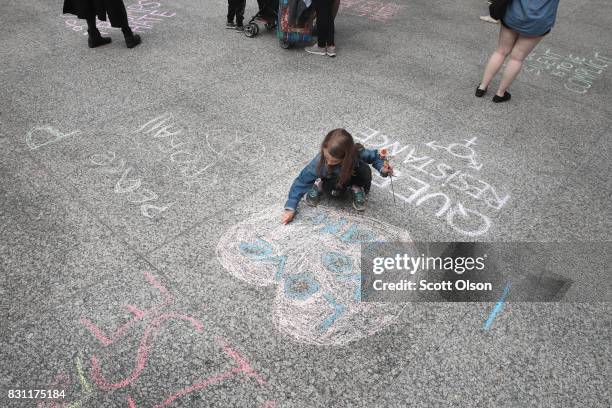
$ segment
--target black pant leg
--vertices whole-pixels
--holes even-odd
[[[228,0],[228,6],[227,21],[230,22],[234,22],[235,14],[235,5],[234,7],[235,0]]]
[[[324,47],[334,44],[334,27],[332,15],[332,0],[314,0],[315,5],[317,25],[318,37],[318,43],[319,47]]]
[[[338,178],[334,176],[330,177],[327,177],[322,179],[321,190],[326,194],[331,194],[332,190],[336,190],[337,186]]]
[[[129,23],[128,18],[127,11],[124,4],[122,0],[113,0],[105,3],[106,5],[106,13],[110,21],[112,27],[121,28],[122,30],[129,29]]]
[[[371,187],[372,177],[372,172],[370,166],[366,163],[362,161],[359,164],[351,178],[351,185],[355,185],[364,188],[365,193],[369,193]]]
[[[237,26],[243,25],[244,15],[246,3],[246,0],[239,0],[237,1],[236,14],[236,25],[239,25]]]
[[[90,15],[86,17],[87,27],[88,25],[88,31],[90,34],[93,33],[98,32],[98,30],[96,26],[96,16],[94,15]]]

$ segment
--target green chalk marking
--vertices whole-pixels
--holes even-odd
[[[93,390],[91,384],[87,380],[84,374],[83,370],[82,361],[80,357],[76,357],[76,369],[79,381],[86,397],[80,399],[80,400],[67,405],[66,408],[81,408],[82,404],[89,399]]]
[[[76,357],[76,368],[80,383],[85,392],[88,394],[92,392],[92,388],[90,384],[87,381],[83,373],[83,371],[82,362],[80,357]]]

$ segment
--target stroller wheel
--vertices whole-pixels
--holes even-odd
[[[266,30],[270,31],[274,29],[275,27],[275,23],[268,22],[270,23],[265,23],[265,26]]]
[[[259,32],[259,27],[256,23],[251,23],[247,24],[249,25],[245,25],[244,30],[245,35],[250,38],[255,37]]]
[[[290,48],[291,44],[288,42],[284,40],[280,40],[280,46],[281,48],[286,49]]]

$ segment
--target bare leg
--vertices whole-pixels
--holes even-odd
[[[479,88],[485,90],[491,81],[502,66],[506,57],[512,50],[514,45],[518,38],[518,34],[502,25],[500,29],[499,39],[497,48],[488,60]]]
[[[543,36],[535,37],[529,37],[519,36],[511,52],[509,60],[505,68],[496,94],[499,96],[503,96],[508,88],[512,83],[519,73],[525,59],[537,45],[542,40]]]

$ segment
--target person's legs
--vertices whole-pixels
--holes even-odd
[[[96,26],[96,18],[95,13],[91,15],[87,16],[86,20],[88,28],[88,45],[91,49],[103,45],[111,43],[111,39],[106,37],[102,37],[99,31]]]
[[[88,28],[88,34],[91,36],[99,36],[101,35],[96,25],[96,16],[92,14],[86,17],[86,20]]]
[[[307,205],[315,207],[319,204],[320,198],[323,191],[323,182],[319,177],[315,182],[312,187],[307,193],[305,199]]]
[[[235,0],[228,0],[228,6],[227,21],[228,25],[230,23],[232,24],[232,28],[234,27],[235,11]]]
[[[328,41],[330,28],[329,23],[331,16],[331,0],[313,0],[313,3],[316,14],[317,28],[317,44],[311,47],[306,47],[305,50],[309,53],[326,56],[326,48]]]
[[[322,48],[326,47],[329,41],[330,37],[330,21],[331,17],[330,13],[331,9],[331,0],[314,0],[316,13],[318,35],[317,38],[318,46]]]
[[[320,187],[320,191],[323,192],[328,195],[333,196],[338,196],[338,191],[341,191],[345,189],[339,188],[337,187],[338,179],[337,177],[329,177],[327,178],[323,178],[319,186]]]
[[[501,24],[499,39],[497,48],[489,59],[484,71],[483,77],[478,89],[486,90],[491,81],[502,66],[507,55],[511,52],[514,45],[518,38],[518,34]]]
[[[110,0],[105,2],[106,6],[106,12],[112,27],[117,27],[121,29],[125,39],[126,45],[128,48],[132,48],[141,43],[141,39],[139,35],[133,33],[129,25],[129,21],[126,8],[122,0]]]
[[[543,38],[542,36],[538,37],[529,37],[519,36],[511,51],[509,60],[504,70],[496,95],[500,96],[504,96],[507,90],[519,73],[525,59]]]
[[[366,201],[365,194],[369,193],[372,179],[372,174],[370,166],[364,162],[360,162],[358,167],[355,170],[350,181],[353,198],[352,206],[358,211],[364,211]]]
[[[331,46],[335,47],[335,25],[333,11],[333,5],[331,1],[328,1],[328,13],[329,11],[328,24],[329,24],[327,42],[327,46]]]
[[[235,11],[236,15],[236,25],[237,29],[241,28],[243,25],[244,15],[246,3],[246,0],[238,0],[237,2]]]
[[[356,168],[354,173],[351,178],[350,182],[353,190],[358,189],[362,189],[367,194],[371,188],[372,176],[372,171],[369,165],[364,162],[360,162],[360,166]]]

